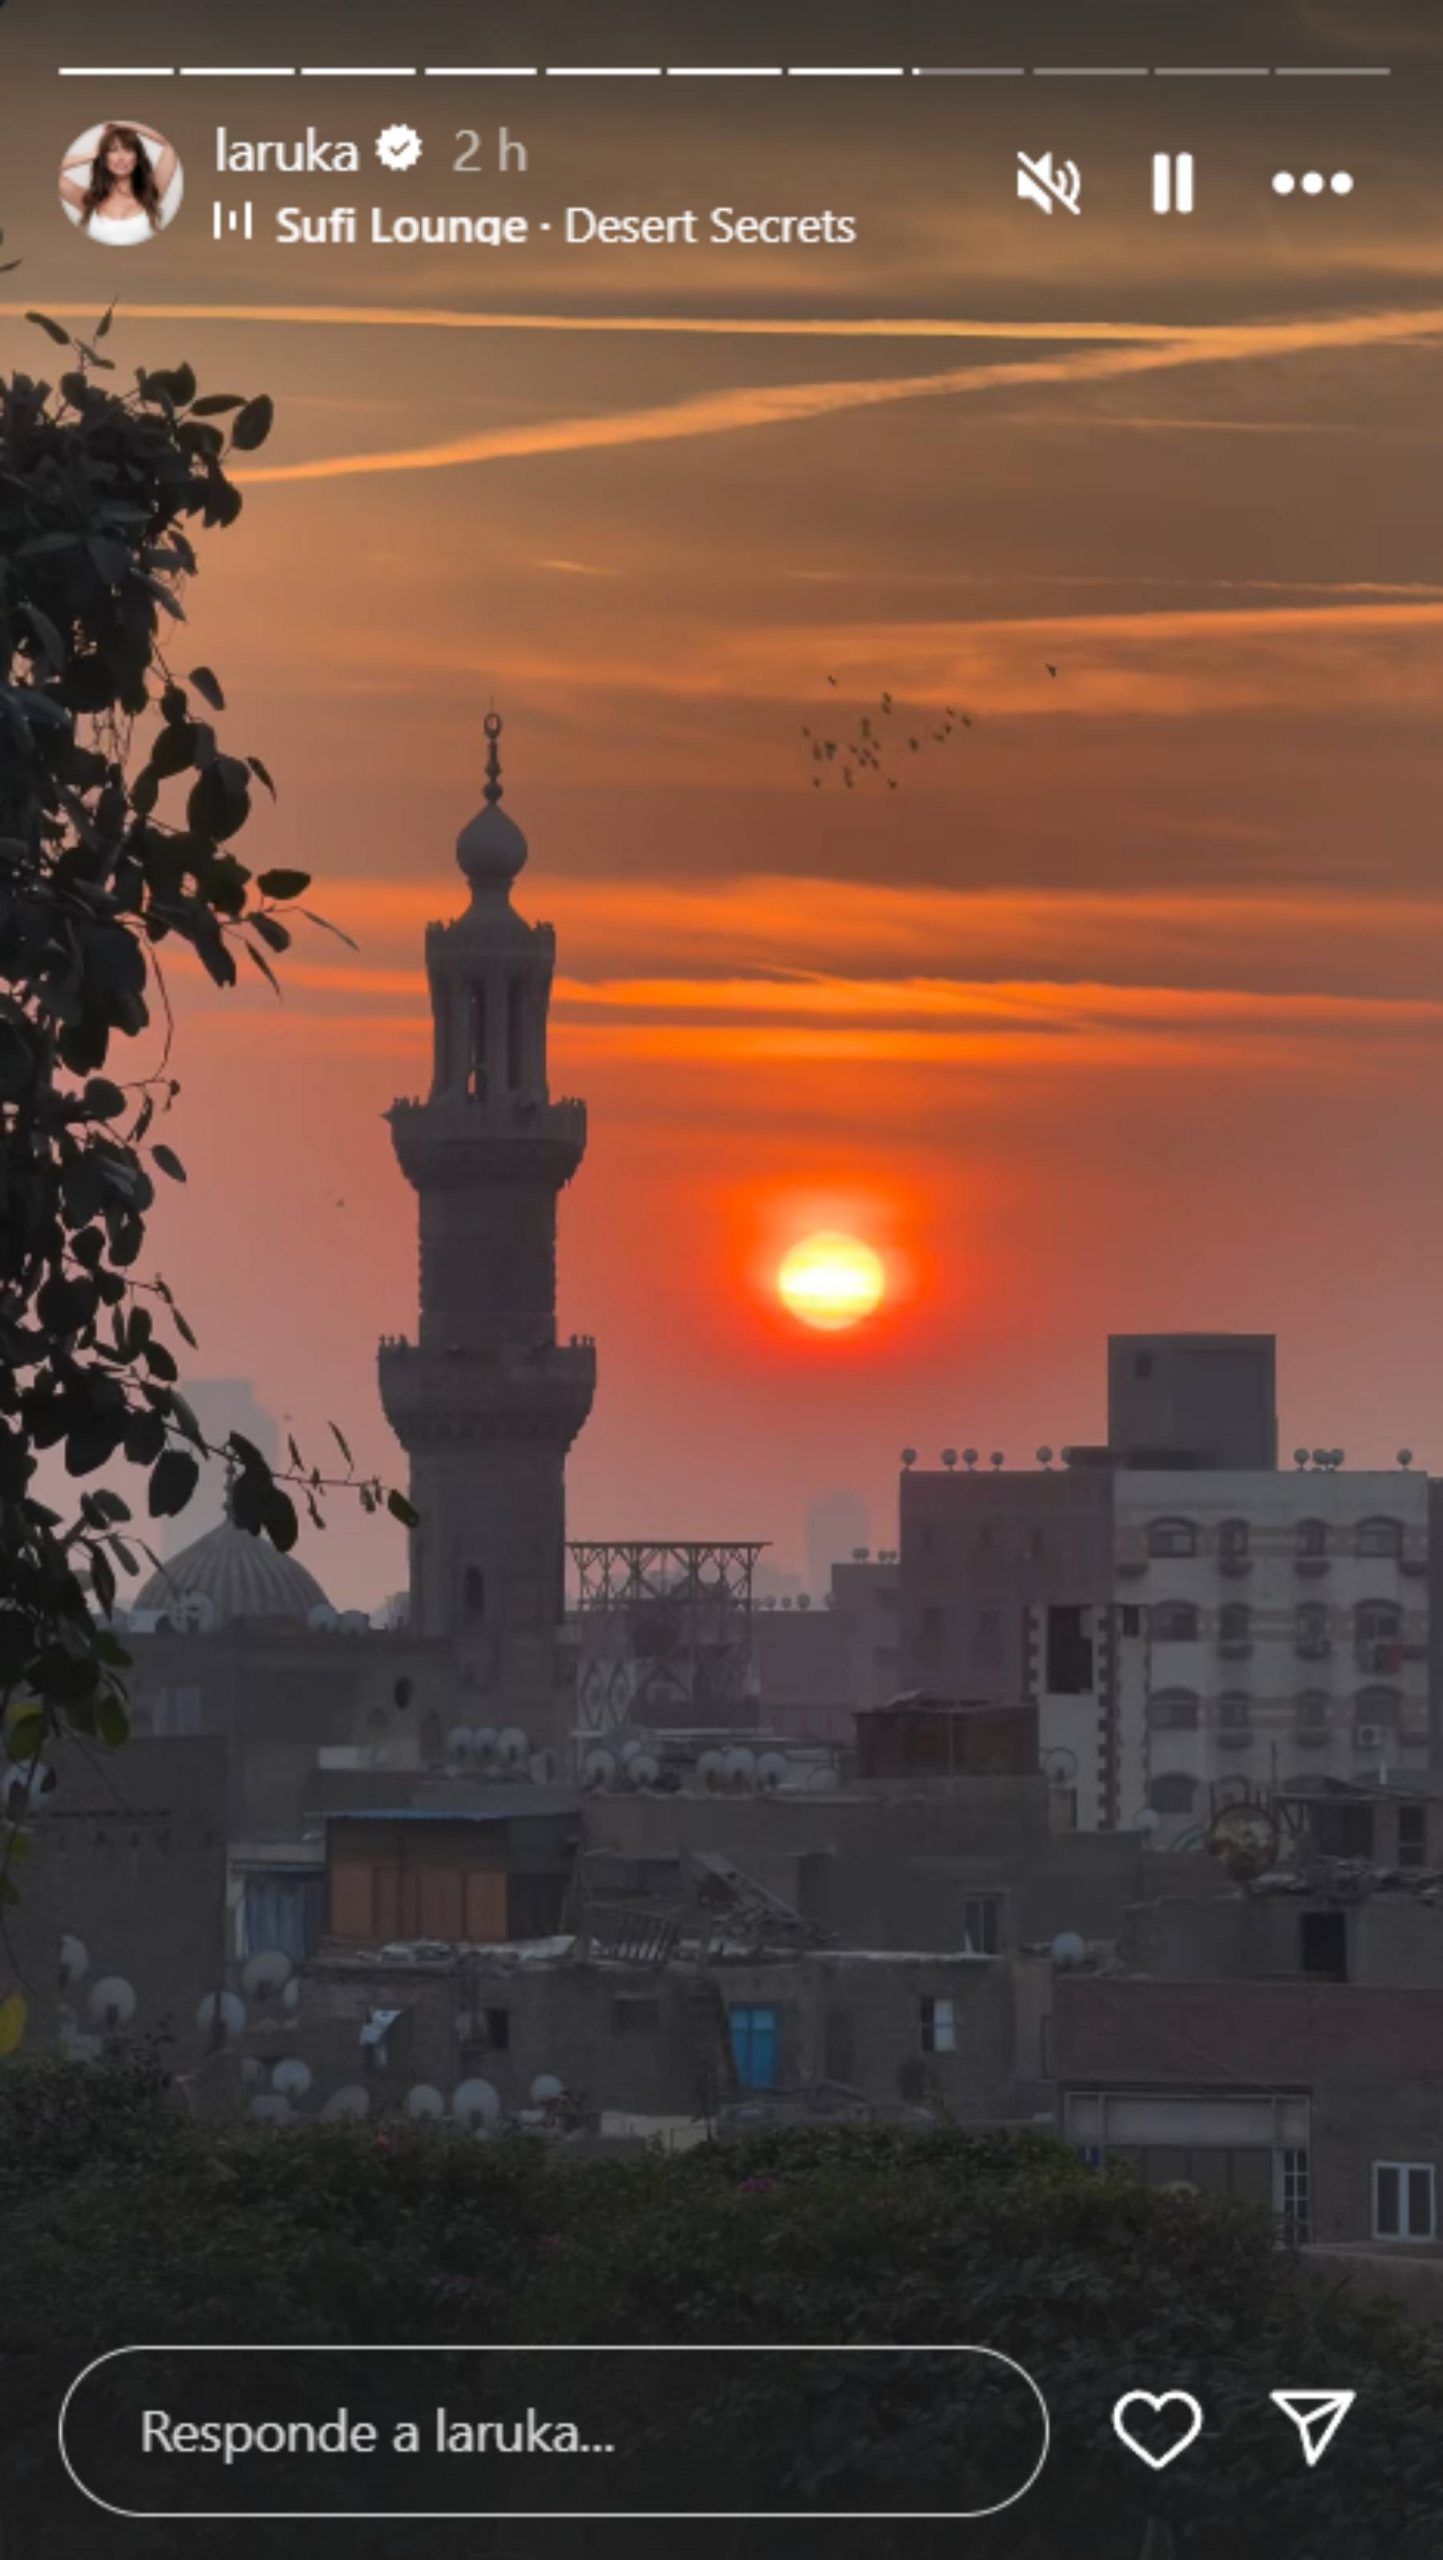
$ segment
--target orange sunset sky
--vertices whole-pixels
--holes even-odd
[[[373,1385],[376,1337],[414,1324],[414,1212],[381,1113],[428,1075],[422,928],[464,903],[451,847],[479,798],[486,702],[503,709],[506,803],[532,842],[517,903],[558,928],[552,1090],[587,1097],[592,1144],[562,1211],[562,1326],[597,1334],[601,1388],[570,1473],[577,1533],[765,1537],[798,1566],[809,1500],[852,1486],[890,1544],[897,1452],[1100,1437],[1108,1329],[1266,1327],[1281,1336],[1282,1435],[1387,1464],[1401,1442],[1441,1469],[1443,710],[1443,277],[1436,156],[1439,50],[1423,9],[1225,8],[1159,39],[1155,10],[1073,11],[912,13],[892,59],[987,61],[1391,63],[1390,81],[680,84],[204,83],[56,79],[56,62],[453,61],[474,11],[344,11],[219,5],[205,14],[133,7],[121,57],[109,9],[6,12],[12,114],[4,198],[6,362],[44,366],[26,306],[91,315],[114,293],[120,366],[191,360],[205,388],[275,394],[278,430],[248,471],[241,524],[207,544],[180,663],[210,662],[228,687],[227,744],[262,756],[279,783],[239,850],[315,873],[315,903],[361,946],[302,936],[278,1006],[259,979],[222,998],[183,976],[176,1143],[192,1179],[165,1200],[155,1256],[202,1338],[198,1375],[241,1375],[308,1445],[335,1415],[366,1465],[399,1471]],[[243,134],[372,133],[403,114],[426,136],[419,171],[256,183],[256,200],[558,215],[567,204],[855,212],[855,249],[741,251],[339,251],[211,242],[215,121]],[[55,208],[54,167],[71,136],[106,113],[161,125],[187,163],[187,207],[172,233],[133,253],[76,238]],[[881,1251],[894,1283],[882,1312],[850,1333],[807,1333],[779,1309],[769,1276],[812,1227],[848,1228]],[[814,30],[783,54],[776,12],[691,13],[623,9],[609,25],[617,60],[822,60]],[[832,735],[887,688],[923,744],[896,789],[813,790],[804,722]],[[337,1600],[373,1602],[405,1578],[401,1534],[340,1513],[301,1550]],[[501,62],[596,60],[602,13],[537,9],[487,35]],[[1083,217],[1045,219],[1013,194],[1016,149],[1066,151],[1084,170]],[[451,176],[454,131],[506,122],[531,151],[526,177]],[[1200,209],[1189,223],[1149,214],[1147,164],[1160,147],[1196,151]],[[1353,172],[1347,201],[1278,200],[1268,176],[1282,165]],[[832,19],[841,61],[882,59],[874,12]],[[932,743],[944,703],[974,723]]]

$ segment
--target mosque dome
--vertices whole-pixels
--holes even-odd
[[[280,1553],[270,1542],[227,1521],[207,1532],[151,1575],[133,1605],[142,1611],[168,1612],[194,1594],[209,1600],[212,1626],[218,1630],[239,1620],[280,1620],[305,1626],[313,1608],[328,1605],[325,1592],[309,1571],[292,1556]]]
[[[483,807],[457,835],[456,858],[474,891],[509,888],[527,860],[528,846],[524,833],[500,806],[502,795],[498,742],[502,727],[501,715],[493,711],[486,716],[484,727],[489,746]]]

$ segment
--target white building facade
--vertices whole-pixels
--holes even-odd
[[[1429,1766],[1428,1481],[1422,1473],[1309,1469],[1295,1471],[1118,1470],[1113,1480],[1115,1607],[1144,1639],[1143,1678],[1118,1685],[1113,1746],[1123,1824],[1130,1827],[1145,1808],[1157,1816],[1161,1839],[1177,1842],[1205,1825],[1224,1781],[1263,1791],[1297,1782],[1403,1780]]]

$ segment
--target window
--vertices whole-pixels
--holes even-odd
[[[1051,1604],[1046,1611],[1046,1688],[1050,1694],[1088,1695],[1094,1686],[1094,1665],[1090,1610],[1080,1606]]]
[[[1219,1726],[1225,1734],[1245,1735],[1249,1732],[1251,1723],[1251,1701],[1248,1693],[1240,1691],[1228,1691],[1221,1694],[1218,1700],[1217,1718]]]
[[[1150,1379],[1153,1373],[1153,1355],[1146,1351],[1139,1351],[1134,1354],[1133,1365],[1133,1376],[1138,1379]]]
[[[1124,1637],[1138,1637],[1141,1632],[1141,1609],[1139,1604],[1122,1604],[1120,1611],[1121,1626],[1120,1631]]]
[[[1156,1813],[1168,1815],[1186,1814],[1192,1811],[1196,1794],[1196,1783],[1191,1777],[1181,1773],[1166,1773],[1155,1778],[1149,1788],[1149,1804]]]
[[[1342,1911],[1319,1911],[1300,1914],[1300,1962],[1302,1971],[1310,1976],[1344,1982],[1348,1976],[1346,1917]]]
[[[1308,1658],[1319,1658],[1330,1652],[1329,1613],[1325,1604],[1317,1602],[1299,1603],[1296,1614],[1296,1649],[1299,1655]]]
[[[463,1580],[463,1607],[467,1618],[479,1619],[484,1615],[485,1603],[485,1589],[484,1576],[480,1569],[474,1566],[470,1566],[465,1569]]]
[[[1326,1691],[1307,1690],[1300,1693],[1296,1702],[1296,1721],[1299,1732],[1325,1735],[1330,1721],[1331,1699]]]
[[[779,2012],[774,2006],[739,2005],[729,2009],[729,2024],[732,2053],[739,2085],[744,2089],[773,2090],[778,2086],[779,2066]]]
[[[923,1997],[920,2002],[920,2033],[922,2050],[926,2053],[950,2053],[956,2051],[957,2041],[956,2005],[951,1998]]]
[[[1426,1864],[1427,1841],[1426,1830],[1426,1806],[1419,1804],[1399,1804],[1397,1820],[1397,1862],[1400,1867],[1420,1867]]]
[[[1284,2240],[1295,2246],[1305,2246],[1310,2236],[1310,2163],[1307,2148],[1285,2147],[1275,2154],[1275,2206],[1282,2224]]]
[[[1379,1727],[1396,1730],[1401,1716],[1401,1696],[1396,1690],[1385,1687],[1367,1687],[1357,1691],[1354,1703],[1354,1726]]]
[[[1240,1602],[1225,1603],[1220,1611],[1218,1623],[1218,1641],[1220,1650],[1225,1654],[1240,1655],[1251,1651],[1251,1615],[1248,1605]]]
[[[1397,1604],[1385,1599],[1368,1599],[1358,1603],[1355,1612],[1355,1630],[1359,1644],[1396,1643],[1400,1638],[1402,1613]]]
[[[443,1765],[445,1760],[445,1743],[439,1715],[432,1709],[423,1717],[419,1740],[419,1755],[423,1766],[436,1767]]]
[[[1377,1517],[1364,1520],[1358,1526],[1355,1538],[1355,1552],[1359,1558],[1401,1558],[1403,1546],[1402,1524],[1394,1519]]]
[[[1196,1730],[1199,1724],[1199,1700],[1196,1691],[1177,1688],[1157,1690],[1149,1699],[1146,1712],[1149,1727],[1155,1730]]]
[[[487,2007],[481,2012],[484,2023],[486,2045],[490,2050],[498,2052],[509,2050],[509,2011],[503,2007]]]
[[[1181,1642],[1196,1641],[1199,1631],[1199,1615],[1196,1607],[1190,1601],[1168,1600],[1153,1605],[1150,1610],[1150,1631],[1154,1642]]]
[[[1000,1612],[995,1608],[983,1608],[977,1617],[975,1652],[978,1663],[993,1667],[1000,1664],[1002,1654],[1001,1623]]]
[[[1223,1563],[1238,1564],[1248,1561],[1250,1546],[1250,1528],[1247,1521],[1240,1519],[1229,1519],[1220,1523],[1218,1533],[1218,1554]]]
[[[1148,1526],[1147,1543],[1149,1556],[1161,1558],[1189,1558],[1196,1554],[1196,1529],[1189,1520],[1164,1518],[1152,1521]]]
[[[920,1630],[920,1647],[924,1665],[933,1669],[940,1667],[943,1653],[945,1617],[941,1607],[931,1606],[922,1609]]]
[[[1376,2161],[1372,2173],[1374,2238],[1428,2242],[1436,2237],[1436,2171],[1433,2163]]]
[[[1295,1535],[1295,1550],[1298,1560],[1315,1562],[1326,1559],[1328,1551],[1328,1528],[1326,1522],[1318,1519],[1305,1519],[1298,1522]]]
[[[1000,1905],[999,1896],[968,1897],[963,1903],[964,1947],[971,1953],[993,1955],[999,1951],[1000,1935],[999,1923]]]

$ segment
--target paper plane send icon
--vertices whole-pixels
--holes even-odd
[[[1310,2470],[1319,2463],[1358,2396],[1353,2389],[1336,2390],[1273,2390],[1269,2398],[1297,2428],[1305,2460]]]

